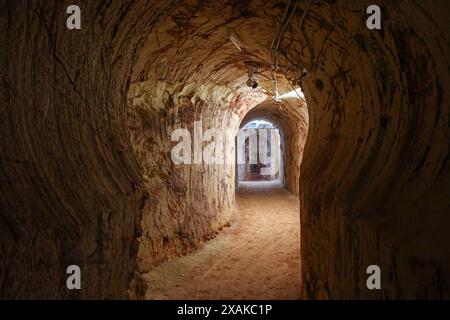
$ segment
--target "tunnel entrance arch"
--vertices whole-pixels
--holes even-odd
[[[308,129],[308,113],[306,103],[302,100],[293,97],[289,97],[280,101],[268,100],[258,104],[249,110],[245,115],[240,122],[239,129],[236,139],[236,159],[235,182],[235,189],[237,190],[239,186],[239,181],[246,180],[257,180],[264,181],[277,180],[293,194],[299,196],[300,167],[303,156],[303,150],[306,140]],[[274,137],[275,143],[278,135],[279,143],[279,154],[278,165],[279,171],[277,175],[273,175],[265,178],[255,172],[253,174],[254,179],[252,179],[252,166],[249,162],[253,159],[244,159],[249,161],[245,164],[239,164],[239,148],[238,143],[239,133],[244,133],[247,128],[259,126],[264,127],[270,127],[276,130]],[[259,171],[258,164],[253,167],[253,171]],[[246,147],[250,141],[246,141]]]
[[[236,149],[237,155],[236,171],[237,179],[237,183],[244,181],[282,181],[282,142],[279,129],[273,123],[263,120],[253,120],[242,125],[238,132]]]

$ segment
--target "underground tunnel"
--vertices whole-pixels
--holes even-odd
[[[310,299],[450,299],[450,94],[450,27],[447,16],[450,6],[446,1],[285,0],[277,1],[165,1],[161,0],[75,1],[81,9],[81,28],[72,30],[67,27],[69,1],[0,1],[0,95],[1,133],[0,180],[0,299],[132,299],[177,298]],[[280,155],[278,179],[239,182],[236,141],[241,127],[256,120],[271,123],[279,132]],[[206,144],[220,135],[226,159],[221,163],[204,163]],[[376,2],[382,10],[382,28],[374,31],[366,27],[367,8]],[[81,273],[81,290],[67,290],[67,267],[77,265]],[[372,291],[366,285],[368,266],[380,266],[382,286]],[[191,155],[183,147],[182,164],[173,162],[173,147],[182,142],[193,148]],[[197,129],[204,138],[208,128],[216,129],[206,141],[195,139]],[[192,134],[171,139],[177,128]],[[266,249],[265,255],[251,248]]]
[[[253,120],[240,127],[237,140],[243,144],[236,148],[236,168],[237,184],[239,187],[239,181],[281,181],[281,161],[282,157],[281,138],[279,130],[276,126],[269,122],[262,120]],[[258,155],[259,149],[259,145],[255,146],[257,141],[262,141],[263,145],[266,149],[261,149],[262,156],[260,160],[254,155]],[[250,137],[253,135],[254,138],[253,145]],[[263,156],[268,155],[267,158]]]

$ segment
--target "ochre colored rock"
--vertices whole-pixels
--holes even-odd
[[[205,124],[235,130],[251,108],[281,123],[287,138],[287,187],[301,199],[301,235],[303,298],[450,298],[450,171],[449,22],[447,1],[377,1],[383,9],[383,30],[374,32],[365,28],[364,18],[368,1],[300,1],[281,38],[278,52],[270,51],[286,3],[258,0],[245,2],[140,0],[130,1],[77,1],[82,13],[82,30],[70,31],[66,29],[66,1],[2,1],[0,5],[0,113],[1,117],[0,194],[0,298],[142,298],[146,290],[141,274],[162,261],[189,252],[233,221],[234,191],[234,167],[216,166],[174,167],[170,159],[170,130],[202,119]],[[285,111],[275,112],[273,73],[277,74],[279,93],[286,93],[301,84],[308,106],[284,100]],[[365,284],[367,265],[378,264],[383,272],[383,290],[367,291]],[[82,271],[82,291],[68,291],[65,285],[66,269],[69,264],[78,264]],[[259,65],[258,89],[247,87],[247,60]],[[228,39],[233,32],[240,39],[241,51]],[[273,70],[270,59],[275,53],[280,68]],[[303,157],[301,172],[294,164]]]

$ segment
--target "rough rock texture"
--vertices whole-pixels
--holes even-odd
[[[194,161],[194,121],[202,121],[203,132],[213,127],[224,133],[228,130],[232,140],[223,139],[224,149],[231,147],[231,155],[234,161],[234,137],[237,131],[238,117],[233,115],[233,110],[227,106],[232,103],[233,94],[225,88],[213,87],[199,87],[197,91],[189,91],[184,87],[173,87],[160,83],[156,87],[146,81],[132,86],[129,96],[129,111],[131,120],[132,142],[142,168],[145,189],[148,195],[145,204],[141,225],[143,232],[140,242],[139,265],[141,272],[148,272],[150,267],[171,257],[189,252],[196,248],[200,242],[211,238],[225,226],[229,226],[233,221],[234,199],[234,164],[196,164],[190,165],[186,164],[178,165],[173,164],[171,158],[171,150],[179,141],[171,141],[171,133],[178,128],[186,128],[190,131],[192,152],[190,159]],[[223,95],[216,94],[223,89]],[[203,143],[204,147],[209,143]],[[231,146],[226,143],[231,142]]]
[[[139,35],[131,39],[126,36],[135,28],[134,21],[123,22],[120,18],[125,5],[110,6],[105,2],[84,2],[82,31],[69,32],[66,27],[66,9],[69,2],[57,1],[1,1],[0,38],[2,45],[0,52],[0,100],[2,124],[1,128],[0,201],[1,214],[0,225],[0,296],[10,298],[126,298],[128,284],[136,267],[135,260],[139,218],[143,203],[142,181],[126,130],[126,95],[129,85],[130,69]],[[66,287],[66,267],[73,263],[82,268],[82,291],[69,291]],[[114,32],[120,25],[121,33]]]
[[[449,2],[421,1],[379,1],[384,10],[383,30],[377,33],[361,27],[362,1],[341,1],[333,7],[326,4],[316,4],[311,7],[296,51],[306,53],[301,59],[308,73],[303,83],[308,103],[310,119],[308,137],[303,157],[301,186],[302,270],[305,297],[350,298],[354,297],[395,299],[416,298],[450,298],[450,288],[450,176],[450,95],[445,89],[449,87],[449,24],[444,12],[449,13]],[[366,267],[373,264],[379,265],[382,271],[382,290],[370,291],[366,289]]]
[[[449,202],[450,188],[449,142],[450,138],[449,75],[449,3],[442,1],[377,1],[383,8],[383,31],[369,31],[364,27],[365,10],[372,0],[299,1],[275,53],[280,68],[272,68],[270,49],[287,4],[282,1],[86,1],[77,1],[82,9],[82,31],[68,31],[65,26],[67,1],[0,1],[0,113],[1,117],[0,196],[0,296],[11,298],[127,298],[141,298],[145,292],[138,275],[158,261],[190,250],[229,221],[233,200],[229,197],[234,187],[224,175],[234,174],[233,169],[211,167],[172,168],[168,162],[168,132],[175,125],[189,124],[199,115],[207,123],[236,126],[251,107],[273,97],[272,71],[277,76],[280,93],[292,90],[292,86],[301,85],[308,101],[309,129],[301,172],[301,242],[303,294],[305,298],[450,298]],[[379,263],[383,273],[383,291],[371,292],[365,289],[365,267]],[[70,293],[65,287],[65,268],[72,263],[82,267],[83,291]],[[246,89],[247,72],[245,61],[258,63],[260,88],[254,90]],[[241,52],[228,39],[232,31],[240,38]]]

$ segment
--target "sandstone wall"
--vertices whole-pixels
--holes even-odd
[[[126,5],[111,5],[105,2],[80,2],[83,7],[83,30],[70,33],[66,27],[66,8],[70,2],[58,1],[1,1],[0,38],[2,45],[0,52],[0,100],[2,123],[1,129],[0,194],[1,217],[0,222],[0,297],[8,298],[127,298],[127,286],[136,267],[138,225],[144,200],[143,185],[124,120],[126,112],[126,95],[130,82],[130,65],[139,36],[131,39],[126,36],[141,25],[121,20],[121,15],[129,10]],[[72,264],[80,265],[82,272],[82,291],[68,291],[66,287],[66,267]]]
[[[171,86],[164,83],[153,84],[149,81],[132,85],[129,95],[129,109],[132,144],[140,164],[147,196],[141,223],[143,233],[140,239],[139,264],[140,272],[148,272],[149,268],[169,258],[190,252],[198,247],[200,243],[213,237],[225,226],[230,226],[233,222],[235,182],[234,151],[235,138],[239,118],[229,106],[232,102],[233,94],[229,89],[216,86],[195,88]],[[194,163],[194,121],[201,121],[203,134],[209,129],[217,129],[223,136],[222,144],[224,152],[230,147],[230,163],[224,158],[224,164],[208,164],[204,158],[199,165]],[[180,128],[189,130],[192,153],[190,159],[193,164],[174,164],[171,158],[171,150],[179,141],[171,141],[171,136],[174,130]],[[203,142],[203,152],[210,142]],[[230,135],[231,139],[227,139],[226,134]],[[217,148],[221,140],[217,140]],[[221,95],[216,91],[222,91]]]
[[[339,6],[313,5],[303,26],[304,31],[296,51],[304,64],[308,74],[303,80],[310,114],[310,127],[301,171],[302,270],[305,297],[334,298],[442,298],[450,296],[450,237],[447,231],[450,224],[449,206],[450,184],[449,147],[450,121],[449,95],[446,89],[449,85],[449,23],[443,12],[449,12],[449,3],[436,1],[415,1],[379,2],[383,9],[383,30],[377,33],[361,27],[361,7],[369,2],[359,1],[341,1]],[[367,265],[378,264],[382,271],[382,290],[370,292],[365,286]]]

